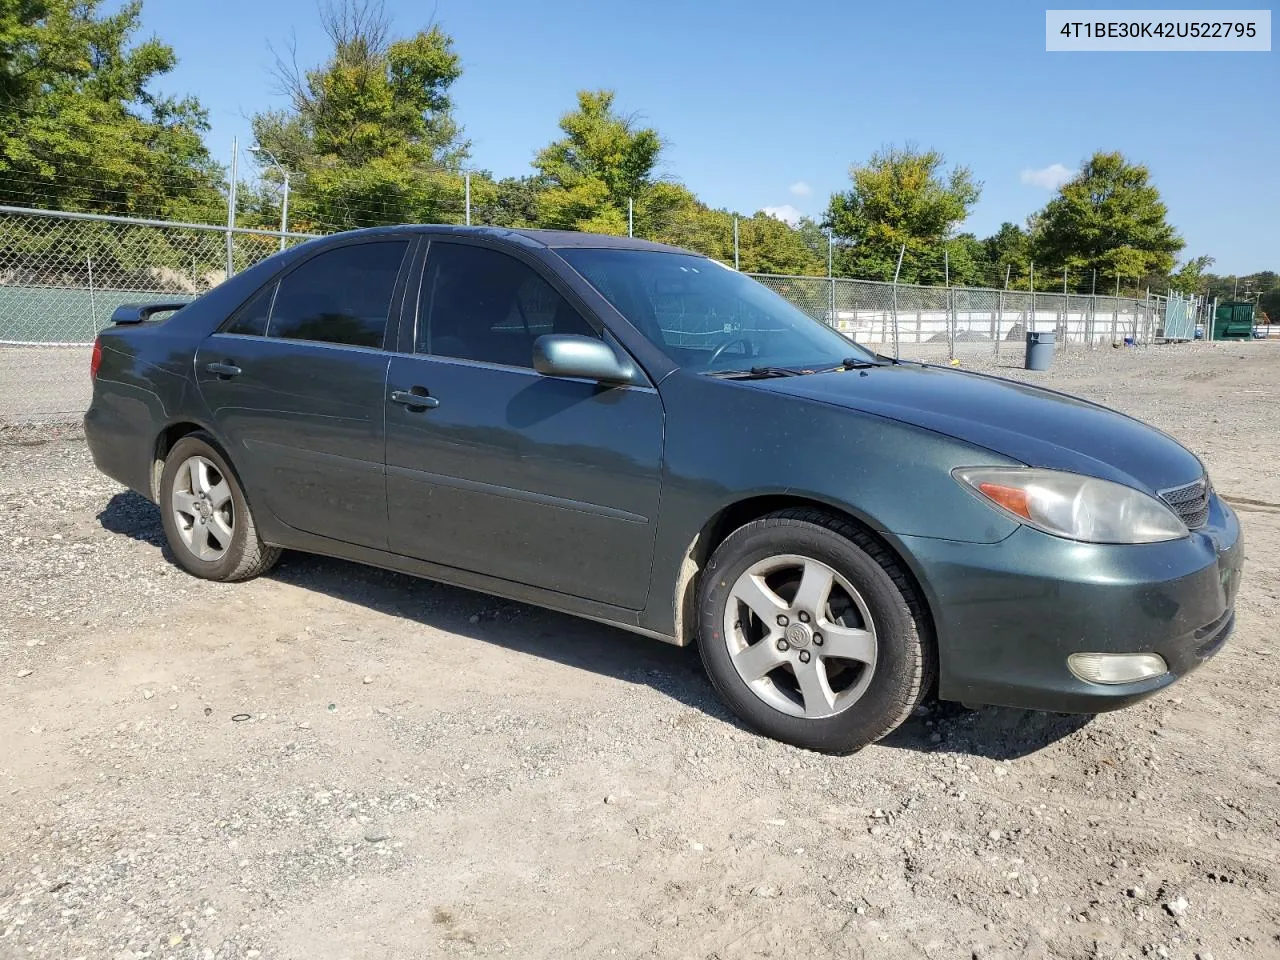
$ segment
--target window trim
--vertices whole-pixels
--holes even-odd
[[[405,299],[405,294],[416,263],[422,239],[420,233],[396,232],[354,237],[341,237],[319,247],[303,258],[272,275],[268,281],[257,288],[219,325],[215,332],[224,335],[273,341],[387,352],[394,348],[394,341]],[[273,336],[270,331],[280,285],[294,272],[318,257],[330,252],[348,247],[374,244],[400,241],[406,244],[394,281],[381,343],[375,346],[319,340]],[[260,293],[274,283],[275,289],[272,295],[267,326],[261,335],[228,332],[228,328]]]
[[[274,274],[268,281],[257,288],[216,328],[215,332],[226,336],[249,337],[266,339],[271,313],[274,307],[275,296],[278,291],[280,279],[280,274]],[[251,334],[232,331],[228,328],[234,325],[261,294],[266,291],[269,287],[273,287],[271,298],[267,313],[267,323],[262,334]]]
[[[487,360],[476,360],[418,351],[416,347],[418,325],[421,313],[423,291],[433,245],[437,243],[476,247],[511,257],[530,269],[573,307],[589,328],[595,330],[598,337],[621,355],[631,361],[640,379],[631,384],[618,384],[614,388],[654,389],[653,380],[622,342],[583,300],[581,296],[538,257],[530,255],[525,249],[486,237],[462,234],[424,233],[416,261],[407,282],[416,289],[406,291],[403,301],[398,342],[391,350],[399,355],[433,361],[460,364],[491,369],[496,372],[517,371],[541,377],[531,365],[516,365]]]

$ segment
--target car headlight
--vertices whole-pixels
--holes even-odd
[[[1019,521],[1051,534],[1080,542],[1118,544],[1152,543],[1177,539],[1188,536],[1188,529],[1170,508],[1152,496],[1122,484],[1072,473],[1044,469],[1012,467],[973,467],[953,469],[952,475],[984,500]]]

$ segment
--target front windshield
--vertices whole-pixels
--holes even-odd
[[[871,362],[875,356],[811,317],[762,284],[715,261],[695,255],[644,250],[575,248],[559,250],[560,255],[604,296],[623,316],[679,366],[707,373],[742,371],[767,367],[799,369],[832,368],[848,358]]]

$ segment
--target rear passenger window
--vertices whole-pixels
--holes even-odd
[[[236,313],[224,329],[226,333],[256,336],[265,336],[273,298],[278,285],[273,282],[257,294]]]
[[[408,241],[380,241],[341,247],[319,254],[284,277],[274,300],[267,329],[269,337],[305,340],[366,347],[382,347],[395,282],[408,245]]]
[[[503,253],[481,247],[432,240],[422,283],[415,347],[418,353],[531,368],[534,340],[545,334],[573,334],[599,338],[599,334],[562,295],[526,263]]]

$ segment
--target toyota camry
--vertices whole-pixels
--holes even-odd
[[[731,709],[753,729],[806,748],[849,752],[888,734],[926,697],[1085,714],[1125,706],[1166,687],[1215,654],[1230,633],[1243,554],[1238,523],[1194,455],[1160,431],[1090,402],[1009,380],[882,357],[861,347],[753,280],[703,256],[655,243],[577,233],[408,225],[337,234],[276,254],[191,302],[123,306],[95,343],[86,434],[99,469],[157,503],[174,560],[194,576],[233,582],[266,573],[285,548],[343,558],[548,607],[681,645],[696,643],[712,683]]]

